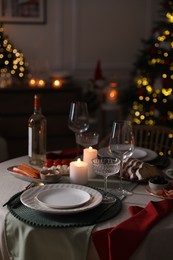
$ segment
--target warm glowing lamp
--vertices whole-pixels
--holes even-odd
[[[43,88],[45,85],[45,81],[43,79],[39,79],[37,85],[39,88]]]
[[[33,87],[43,88],[45,85],[46,84],[44,80],[42,79],[35,79],[33,78],[29,80],[29,86],[35,88]]]
[[[36,87],[36,80],[33,78],[29,80],[29,86],[32,87]]]
[[[118,82],[110,82],[108,88],[106,90],[106,103],[111,104],[115,104],[117,102],[118,98],[118,90],[116,89],[118,84],[116,83]]]
[[[53,82],[52,87],[55,88],[61,88],[62,86],[62,81],[58,79],[55,79]]]

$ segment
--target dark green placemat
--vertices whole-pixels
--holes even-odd
[[[20,196],[16,197],[15,200],[11,201],[7,206],[12,215],[13,215],[18,219],[22,221],[27,224],[37,227],[72,227],[86,226],[95,224],[103,222],[116,216],[120,211],[122,206],[122,202],[121,201],[116,195],[112,194],[116,199],[116,203],[111,206],[108,211],[104,212],[104,214],[100,217],[99,218],[100,215],[105,209],[108,205],[109,204],[104,204],[102,203],[96,207],[87,211],[84,211],[79,213],[64,215],[53,214],[43,213],[29,208],[24,205],[20,202]],[[102,193],[104,192],[100,189],[98,190]]]

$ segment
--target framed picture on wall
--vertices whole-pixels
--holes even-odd
[[[46,0],[0,0],[0,22],[3,23],[11,23],[30,24],[42,24],[46,23]]]

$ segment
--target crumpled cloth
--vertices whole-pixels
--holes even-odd
[[[137,206],[130,206],[129,209],[132,216],[115,227],[109,228],[92,233],[92,238],[96,248],[98,254],[101,260],[128,260],[143,240],[154,225],[170,212],[173,208],[173,200],[162,200],[158,202],[152,201],[148,203],[146,207],[144,208]],[[126,247],[123,250],[123,245]]]
[[[61,151],[53,151],[47,152],[47,156],[46,154],[47,159],[57,159],[72,158],[78,156],[76,155],[81,155],[83,153],[83,149],[81,148],[68,148],[70,149],[66,149]]]

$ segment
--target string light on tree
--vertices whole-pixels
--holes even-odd
[[[129,107],[129,111],[133,121],[137,124],[162,125],[173,127],[173,56],[173,0],[162,0],[160,11],[160,15],[161,19],[155,23],[150,39],[146,40],[143,40],[143,47],[138,56],[132,74],[131,83],[129,87],[128,92],[122,101],[128,103],[127,96],[130,100]]]
[[[26,79],[29,74],[28,64],[29,63],[25,62],[23,53],[18,51],[15,47],[14,49],[12,45],[9,41],[8,38],[4,33],[4,29],[2,25],[0,25],[0,73],[1,77],[5,73],[11,74],[12,78],[21,79]],[[5,72],[4,70],[5,68]]]

